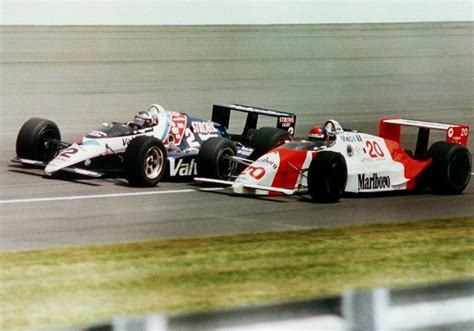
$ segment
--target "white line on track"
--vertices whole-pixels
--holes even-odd
[[[38,198],[20,199],[4,200],[0,200],[0,204],[32,203],[37,202],[63,201],[72,200],[90,199],[107,198],[126,197],[133,196],[156,195],[165,194],[188,193],[202,191],[214,191],[223,190],[224,188],[217,187],[219,188],[188,189],[175,190],[159,191],[144,191],[140,192],[118,193],[106,194],[88,195],[68,196],[52,197]]]
[[[122,193],[106,194],[90,195],[70,196],[54,197],[38,198],[20,199],[4,200],[0,200],[0,204],[6,204],[29,203],[39,202],[60,201],[75,200],[88,199],[107,198],[124,197],[133,196],[156,195],[165,194],[188,193],[202,191],[216,191],[226,189],[218,187],[218,188],[187,189],[178,190],[156,191],[148,191],[136,192]],[[471,175],[474,175],[472,172]]]

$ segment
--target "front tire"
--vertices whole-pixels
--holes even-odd
[[[458,194],[462,193],[469,183],[471,175],[472,163],[471,155],[467,148],[461,145],[450,143],[443,141],[438,141],[431,146],[428,153],[432,158],[433,161],[429,169],[430,178],[429,185],[432,192],[440,194]]]
[[[124,169],[125,177],[130,185],[138,187],[152,187],[157,185],[165,173],[167,161],[167,155],[166,150],[162,142],[156,138],[148,136],[140,136],[133,139],[128,146],[124,154]]]
[[[333,203],[338,201],[344,192],[347,181],[347,166],[344,157],[339,153],[329,151],[324,152],[320,152],[312,159],[308,172],[308,191],[314,201],[319,202]]]
[[[199,176],[204,177],[222,180],[229,180],[231,176],[235,173],[237,164],[230,159],[231,157],[236,155],[236,146],[231,140],[221,137],[211,137],[205,141],[201,146],[197,158],[197,171]]]
[[[59,149],[57,145],[51,142],[50,140],[56,140],[60,141],[61,137],[58,126],[52,121],[40,118],[31,118],[23,124],[18,134],[16,142],[16,152],[18,157],[28,159],[43,161],[47,162],[53,159],[56,155]]]

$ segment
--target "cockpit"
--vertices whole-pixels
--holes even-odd
[[[301,139],[289,142],[284,145],[286,148],[294,150],[316,150],[321,149],[328,148],[335,144],[337,135],[339,133],[343,133],[344,131],[338,122],[334,120],[328,120],[323,126],[317,125],[313,126],[308,134],[307,139]]]
[[[141,111],[135,115],[133,121],[128,123],[131,126],[135,127],[139,129],[151,127],[155,126],[159,124],[161,115],[166,113],[165,109],[160,105],[156,104],[152,104],[149,109],[150,110],[145,111]]]
[[[308,134],[307,139],[311,141],[315,141],[328,142],[336,140],[336,134],[339,132],[343,132],[343,130],[337,122],[333,120],[329,120],[323,126],[317,125],[313,126]]]

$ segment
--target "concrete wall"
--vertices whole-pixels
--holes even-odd
[[[95,128],[100,121],[127,120],[137,111],[156,101],[169,108],[209,117],[212,103],[239,103],[292,111],[298,114],[297,133],[304,134],[312,124],[323,121],[330,117],[340,120],[346,126],[376,133],[379,117],[398,116],[436,121],[474,123],[474,73],[472,48],[474,23],[424,23],[413,24],[230,26],[70,27],[0,27],[1,105],[2,136],[10,135],[14,138],[21,123],[31,116],[48,116],[57,121],[61,128],[79,133]]]
[[[259,24],[292,24],[402,22],[451,21],[473,21],[473,3],[469,0],[334,0],[193,0],[159,0],[153,1],[145,0],[1,0],[1,24],[60,25],[91,25],[142,25],[155,24],[160,25]]]

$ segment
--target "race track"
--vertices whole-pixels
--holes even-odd
[[[438,196],[425,194],[372,197],[348,197],[333,205],[313,204],[303,197],[260,199],[228,196],[223,190],[202,192],[192,183],[163,183],[152,189],[129,188],[125,181],[116,179],[63,181],[43,178],[40,170],[23,168],[8,162],[15,154],[15,139],[21,124],[30,117],[48,117],[59,125],[64,139],[70,141],[108,121],[126,121],[153,102],[169,108],[208,118],[213,103],[239,103],[295,112],[297,116],[297,135],[302,136],[313,125],[334,117],[347,127],[376,134],[380,117],[395,116],[443,122],[474,124],[473,23],[421,24],[198,27],[0,27],[1,102],[0,107],[0,251],[9,250],[235,233],[295,229],[474,215],[474,186],[473,181],[462,196]],[[413,141],[414,131],[407,134],[406,141]],[[473,134],[468,142],[473,146]]]

